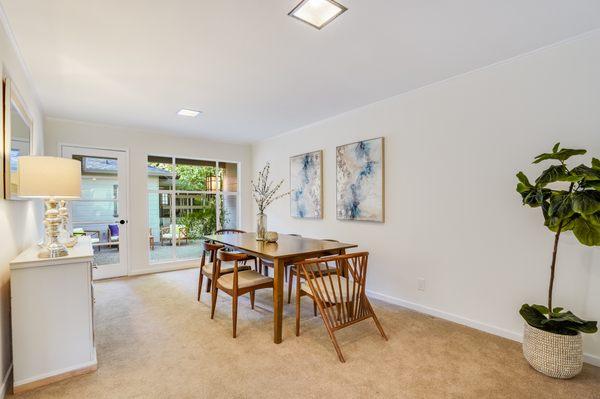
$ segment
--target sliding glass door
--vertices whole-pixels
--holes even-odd
[[[148,156],[148,218],[150,263],[159,263],[180,260],[196,259],[200,257],[199,241],[203,235],[210,234],[221,228],[238,228],[238,164],[236,163],[161,156]]]

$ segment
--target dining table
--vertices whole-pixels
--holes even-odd
[[[222,244],[226,247],[263,259],[271,261],[274,266],[273,310],[274,332],[273,339],[275,344],[282,343],[283,305],[284,269],[288,265],[308,259],[334,254],[344,254],[347,249],[357,247],[357,244],[344,243],[335,241],[301,237],[296,235],[279,234],[277,242],[267,242],[263,240],[257,240],[256,233],[231,233],[229,234],[216,234],[204,236],[204,239]]]

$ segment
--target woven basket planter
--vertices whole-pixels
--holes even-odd
[[[583,365],[582,337],[580,332],[576,335],[562,335],[544,331],[531,326],[525,322],[525,327],[523,345],[523,352],[526,359],[533,368],[546,375],[555,378],[567,379],[575,376],[581,372]]]

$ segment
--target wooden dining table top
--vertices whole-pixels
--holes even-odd
[[[343,250],[357,247],[357,244],[328,241],[320,239],[307,238],[285,234],[279,234],[278,242],[272,243],[256,240],[256,233],[237,233],[233,234],[220,234],[206,235],[205,238],[228,246],[234,247],[265,259],[278,259],[292,258],[300,256],[304,257],[313,255],[317,256],[326,252]]]

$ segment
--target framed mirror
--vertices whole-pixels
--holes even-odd
[[[14,200],[20,199],[18,195],[18,157],[32,154],[32,137],[33,131],[32,120],[25,107],[22,99],[10,80],[7,76],[3,81],[3,140],[4,146],[3,157],[4,175],[3,173],[4,198]]]

